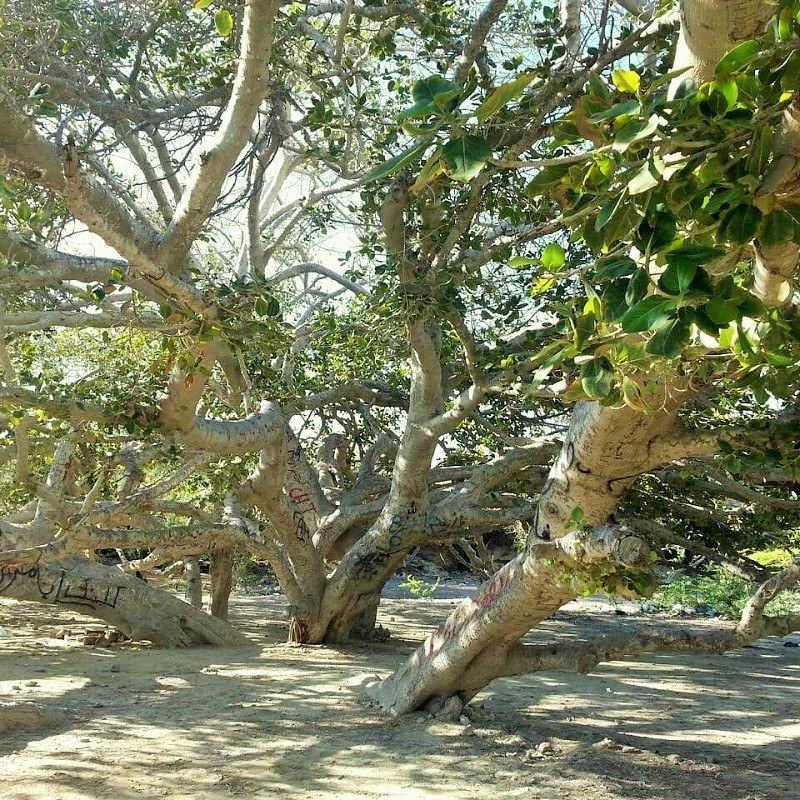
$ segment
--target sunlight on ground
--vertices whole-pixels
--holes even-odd
[[[447,613],[449,604],[391,601],[380,621],[394,632],[392,641],[343,649],[285,646],[280,600],[249,597],[234,603],[236,619],[253,638],[254,646],[237,649],[162,650],[128,645],[103,649],[80,646],[50,648],[41,632],[57,622],[33,607],[22,609],[26,635],[0,641],[0,698],[44,713],[38,724],[0,736],[0,800],[139,800],[146,797],[194,800],[500,800],[523,797],[532,800],[789,800],[800,796],[798,752],[800,700],[796,691],[800,654],[775,640],[732,656],[694,657],[664,656],[605,664],[588,676],[560,673],[497,681],[473,701],[470,725],[438,721],[420,713],[397,721],[383,717],[360,703],[357,687],[366,674],[387,674],[405,655],[412,643]],[[567,615],[547,623],[543,636],[576,637],[590,624],[603,630],[617,624],[614,616],[581,617],[574,624]],[[552,754],[542,757],[535,750],[543,740],[552,743]]]

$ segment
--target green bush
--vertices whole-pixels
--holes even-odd
[[[667,609],[677,604],[701,610],[712,609],[716,614],[730,618],[739,618],[744,606],[751,596],[755,587],[748,582],[720,568],[713,567],[706,574],[683,577],[658,589],[654,594],[651,601],[657,608]],[[800,613],[800,592],[795,591],[784,593],[766,606],[766,614]]]
[[[401,588],[405,589],[411,597],[418,599],[430,599],[438,587],[439,583],[439,578],[433,584],[409,574],[408,574],[405,581],[400,584]]]

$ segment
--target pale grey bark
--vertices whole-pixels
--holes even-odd
[[[268,84],[274,20],[279,6],[278,0],[248,0],[245,4],[238,68],[230,99],[225,109],[219,129],[207,145],[189,179],[165,236],[162,253],[167,262],[179,266],[209,215],[218,198],[222,185],[241,150],[248,140],[257,111],[264,97]]]
[[[466,700],[498,673],[512,644],[534,624],[546,618],[580,591],[580,580],[574,570],[579,563],[588,564],[611,559],[630,567],[641,567],[647,563],[648,550],[635,536],[607,527],[598,527],[586,533],[572,532],[550,542],[541,541],[527,547],[524,555],[507,564],[482,586],[474,598],[464,601],[459,607],[391,677],[371,687],[370,693],[390,714],[397,715],[415,709],[432,699],[458,694]],[[499,617],[504,621],[498,626],[486,624],[489,613],[493,621]]]
[[[117,569],[103,566],[80,557],[73,557],[68,560],[56,563],[0,567],[0,597],[58,605],[72,612],[104,620],[135,640],[148,640],[163,646],[187,646],[195,644],[208,644],[232,646],[245,644],[246,640],[228,623],[204,614],[169,594]]]
[[[689,453],[679,450],[692,436],[687,430],[677,447],[670,448],[668,441],[677,439],[675,417],[679,406],[691,395],[689,382],[668,373],[659,378],[653,400],[660,413],[651,417],[627,409],[602,408],[594,403],[579,403],[572,415],[570,431],[540,496],[525,552],[501,570],[481,588],[476,598],[455,611],[397,672],[373,688],[374,697],[394,715],[414,709],[433,698],[459,694],[464,700],[501,672],[508,652],[527,630],[573,596],[543,567],[540,555],[543,541],[560,542],[574,525],[574,510],[579,508],[582,525],[603,526],[616,507],[622,492],[640,475],[665,462]],[[682,5],[682,27],[674,68],[689,66],[694,80],[707,79],[721,56],[737,42],[759,32],[768,15],[768,8],[758,0],[730,3],[719,0],[687,0]]]
[[[185,600],[194,608],[199,610],[202,609],[203,599],[202,582],[198,557],[189,557],[184,560],[186,583]]]
[[[580,20],[581,0],[559,0],[559,15],[561,26],[561,37],[565,50],[565,65],[571,67],[581,54],[582,44],[582,34]]]

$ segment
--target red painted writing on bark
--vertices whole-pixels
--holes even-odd
[[[469,601],[469,607],[462,616],[455,612],[429,637],[424,646],[427,656],[439,650],[462,630],[477,616],[491,605],[500,595],[515,575],[515,571],[507,566],[499,571],[489,583],[484,585],[475,598]]]
[[[294,503],[304,512],[316,512],[316,507],[308,493],[299,487],[294,487],[289,490],[288,495],[289,499]]]

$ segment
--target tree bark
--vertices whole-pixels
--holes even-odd
[[[597,403],[582,403],[576,408],[564,445],[542,491],[525,551],[482,585],[475,597],[459,606],[396,673],[372,690],[375,698],[394,715],[417,709],[429,699],[457,694],[466,699],[499,674],[508,650],[531,628],[580,593],[580,587],[559,577],[564,568],[555,568],[549,563],[553,555],[542,547],[560,545],[574,535],[573,511],[580,507],[585,525],[602,526],[612,513],[622,493],[638,475],[654,467],[649,450],[675,424],[676,400],[659,415],[645,416],[626,407],[618,409],[600,407]],[[633,539],[622,536],[616,544],[609,539],[606,555]],[[623,547],[622,561],[630,560]]]
[[[580,403],[574,411],[566,441],[540,495],[537,512],[525,551],[480,588],[477,595],[457,608],[396,673],[371,688],[373,696],[393,715],[417,709],[428,701],[441,702],[457,694],[463,702],[504,670],[510,649],[533,626],[577,594],[575,587],[561,579],[541,556],[541,541],[562,539],[569,531],[578,508],[584,525],[601,526],[608,521],[625,489],[639,476],[658,465],[657,442],[674,428],[677,411],[688,395],[689,386],[672,373],[661,377],[656,392],[663,392],[661,403],[655,398],[656,414],[646,416],[626,408],[603,408],[594,403]],[[772,11],[760,0],[684,0],[681,7],[681,31],[673,69],[690,68],[689,77],[698,82],[709,79],[719,58],[739,42],[759,33]]]
[[[202,609],[202,580],[199,561],[198,557],[188,557],[184,561],[186,580],[186,585],[185,594],[186,600],[193,608]]]
[[[210,575],[211,591],[211,606],[210,611],[212,616],[227,620],[229,599],[232,589],[233,581],[234,548],[220,548],[214,551]]]
[[[203,644],[232,646],[246,644],[246,639],[228,623],[205,614],[166,592],[114,568],[98,564],[82,557],[73,557],[63,561],[44,564],[0,567],[0,596],[61,606],[73,612],[104,620],[134,640],[148,640],[160,646],[185,646]]]

